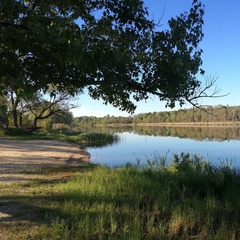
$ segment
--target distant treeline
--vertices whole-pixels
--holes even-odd
[[[87,125],[90,126],[94,126],[99,124],[103,125],[110,124],[128,124],[151,123],[180,123],[189,122],[196,123],[200,122],[204,123],[213,122],[235,122],[240,121],[240,106],[227,106],[220,105],[214,106],[202,107],[202,110],[194,108],[192,109],[181,109],[176,111],[172,111],[152,112],[139,114],[132,116],[126,117],[118,116],[120,117],[112,116],[108,115],[104,117],[85,117],[87,116],[79,117],[74,119],[74,124],[77,128],[77,126],[83,126]]]

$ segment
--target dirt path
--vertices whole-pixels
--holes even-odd
[[[84,148],[79,146],[78,144],[74,144],[62,141],[50,140],[34,140],[28,141],[4,139],[0,139],[0,183],[9,183],[30,180],[34,178],[41,178],[40,174],[36,174],[36,170],[44,167],[49,168],[61,166],[76,166],[81,165],[83,161],[89,160],[90,156],[88,152]]]

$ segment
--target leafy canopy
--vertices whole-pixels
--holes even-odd
[[[123,110],[134,112],[135,106],[131,99],[138,101],[146,99],[152,94],[167,102],[167,106],[174,107],[176,102],[183,104],[196,96],[196,90],[201,84],[196,78],[196,74],[200,71],[202,50],[197,47],[203,36],[202,30],[204,7],[200,1],[193,0],[191,9],[177,17],[169,19],[169,28],[165,30],[160,26],[149,20],[148,11],[142,0],[60,0],[56,1],[48,0],[1,0],[0,7],[0,90],[4,91],[10,88],[23,96],[30,92],[36,92],[40,90],[46,91],[52,83],[60,91],[68,91],[72,96],[83,90],[87,91],[92,98],[97,99],[102,98],[106,104],[109,103]]]

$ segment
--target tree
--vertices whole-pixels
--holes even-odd
[[[72,112],[71,112],[68,110],[64,110],[58,113],[53,115],[51,118],[52,123],[55,123],[67,125],[71,125],[73,121],[73,116]]]
[[[24,93],[31,91],[47,90],[50,84],[57,86],[59,91],[67,92],[74,95],[84,88],[94,100],[102,98],[106,104],[109,103],[123,110],[133,112],[136,107],[131,99],[138,101],[146,99],[152,94],[167,102],[167,106],[174,107],[176,102],[183,104],[187,102],[193,103],[196,98],[196,91],[201,85],[200,81],[195,78],[199,70],[202,75],[204,71],[200,69],[202,63],[201,56],[202,50],[198,48],[198,44],[202,39],[203,35],[202,31],[204,8],[201,2],[194,0],[190,11],[182,14],[178,17],[169,19],[169,30],[157,30],[161,27],[149,20],[148,11],[142,0],[125,0],[121,1],[115,0],[66,0],[52,1],[30,0],[25,1],[9,0],[2,0],[0,4],[0,42],[1,46],[0,53],[0,89],[4,90],[8,87]],[[205,97],[205,92],[201,92],[197,98]]]
[[[0,95],[0,122],[1,128],[6,129],[8,129],[8,124],[9,126],[8,119],[8,112],[7,110],[8,106],[7,99],[3,96]]]
[[[38,129],[37,123],[41,120],[47,119],[55,115],[59,116],[57,117],[62,117],[62,121],[64,119],[64,115],[66,115],[65,121],[71,121],[71,118],[67,119],[67,117],[66,112],[67,112],[71,109],[77,107],[73,104],[69,104],[70,96],[68,93],[62,93],[46,99],[46,96],[42,95],[35,96],[35,98],[29,99],[26,103],[26,108],[29,112],[32,117],[32,124],[31,129],[34,130]]]
[[[40,120],[44,120],[53,116],[57,115],[58,119],[63,119],[60,121],[67,122],[72,121],[72,115],[67,113],[71,109],[77,107],[75,104],[71,103],[71,97],[68,93],[64,92],[60,93],[55,91],[55,95],[45,94],[39,91],[27,97],[27,95],[23,97],[21,94],[17,93],[11,89],[10,89],[5,97],[0,95],[0,122],[3,129],[7,130],[9,126],[8,122],[12,121],[12,126],[16,128],[27,128],[33,130],[39,129],[38,128],[37,124]],[[25,118],[25,123],[22,122]],[[53,88],[51,88],[53,94]]]
[[[48,118],[45,122],[44,126],[46,130],[59,129],[67,128],[72,125],[73,121],[73,114],[69,110],[65,110],[63,111],[57,112],[57,113]],[[42,125],[43,127],[43,124]]]

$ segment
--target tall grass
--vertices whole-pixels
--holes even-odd
[[[159,165],[155,163],[146,167],[131,166],[112,169],[104,167],[98,167],[91,171],[77,175],[66,184],[61,185],[61,191],[65,200],[61,210],[61,218],[56,219],[53,225],[59,239],[240,239],[240,182],[239,175],[236,170],[224,165],[217,168],[197,156],[192,156],[188,154],[175,155],[172,164],[164,165],[162,159]]]
[[[114,134],[104,133],[83,133],[79,135],[77,139],[81,142],[86,144],[87,146],[92,147],[101,147],[109,145],[116,143],[120,140],[118,136],[119,135]]]
[[[61,130],[49,132],[45,132],[37,131],[33,133],[29,134],[24,130],[20,129],[12,129],[6,133],[5,134],[0,132],[0,136],[4,137],[5,136],[21,140],[31,140],[35,139],[42,140],[60,140],[72,142],[80,142],[88,147],[101,147],[110,145],[116,143],[120,140],[118,135],[116,134],[104,133],[96,133],[92,132],[88,133],[88,132],[84,133],[78,132],[65,132]]]

